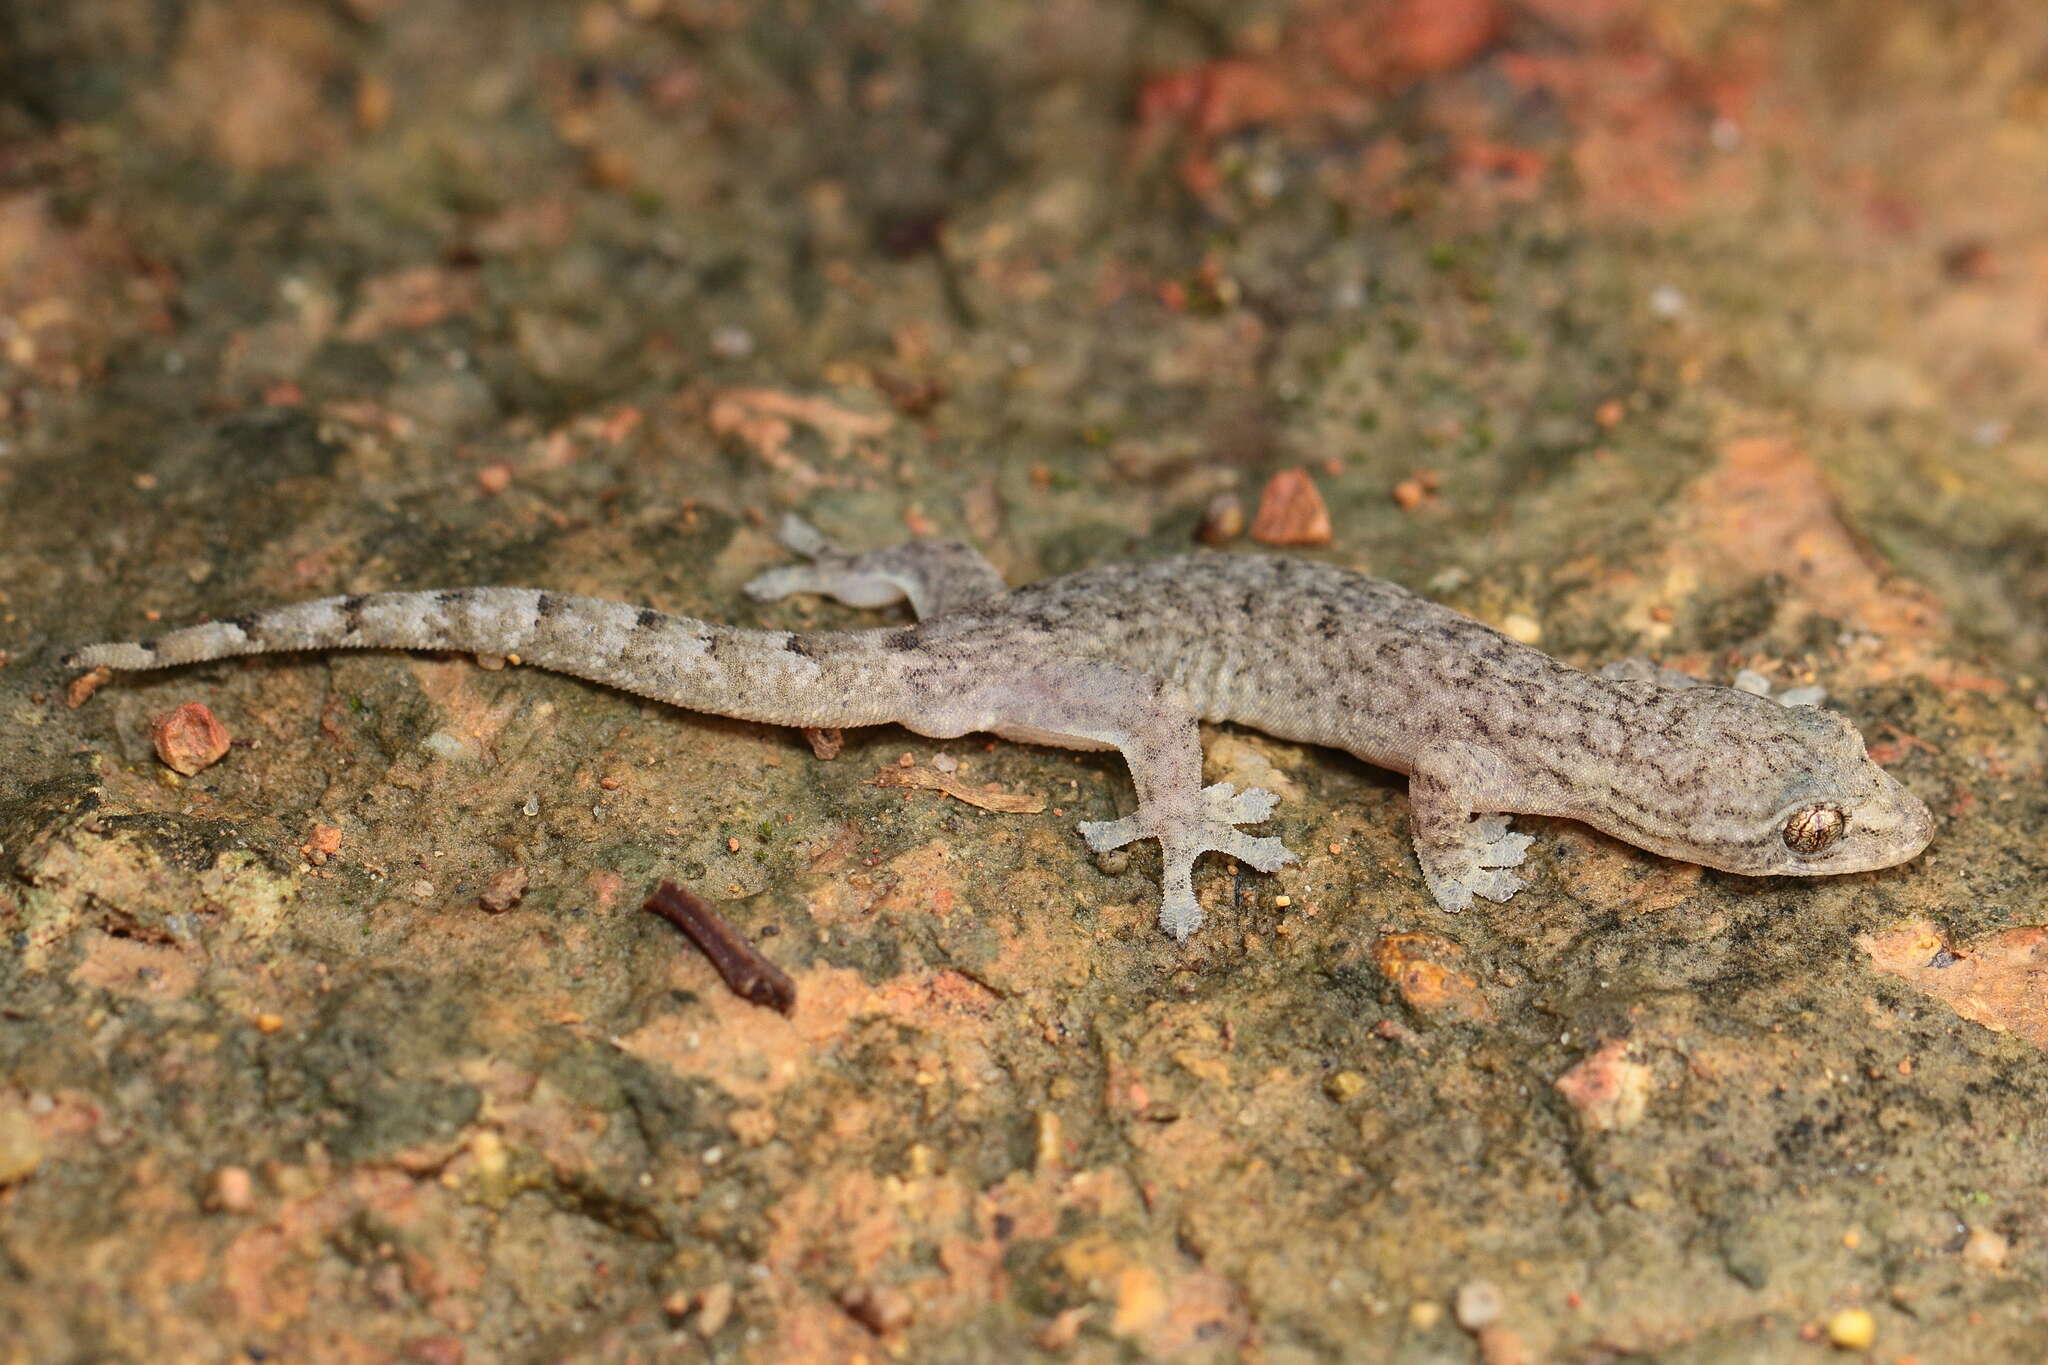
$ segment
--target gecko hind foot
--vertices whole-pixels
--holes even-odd
[[[1218,851],[1267,874],[1299,860],[1279,838],[1248,835],[1235,826],[1268,819],[1278,800],[1272,793],[1254,787],[1241,792],[1223,782],[1203,789],[1201,813],[1195,817],[1156,814],[1148,809],[1114,821],[1084,822],[1077,826],[1091,851],[1104,852],[1143,838],[1158,838],[1161,844],[1163,897],[1159,919],[1164,930],[1183,943],[1202,923],[1204,916],[1192,888],[1192,866],[1203,852]]]
[[[787,513],[778,529],[778,539],[786,548],[810,562],[770,569],[749,580],[741,589],[755,601],[770,602],[797,595],[820,595],[834,598],[847,605],[862,608],[885,607],[905,599],[905,586],[889,575],[875,571],[871,564],[878,556],[856,556],[843,551],[802,518]]]
[[[1495,814],[1476,817],[1466,826],[1461,840],[1452,847],[1435,849],[1424,862],[1424,877],[1433,896],[1445,910],[1456,912],[1469,908],[1474,895],[1497,902],[1506,902],[1529,882],[1507,870],[1523,864],[1533,836],[1508,832],[1509,816]]]

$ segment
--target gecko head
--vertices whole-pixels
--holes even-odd
[[[1752,875],[1821,875],[1875,870],[1904,862],[1918,855],[1931,839],[1934,821],[1923,802],[1869,758],[1860,732],[1846,717],[1811,706],[1788,706],[1731,688],[1699,687],[1670,691],[1662,700],[1706,759],[1698,773],[1710,796],[1683,846],[1666,851],[1728,871]]]

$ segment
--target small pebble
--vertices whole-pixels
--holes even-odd
[[[216,1210],[232,1213],[246,1212],[253,1206],[254,1198],[253,1178],[247,1169],[237,1166],[225,1166],[214,1173],[209,1194],[209,1204]]]
[[[1252,538],[1262,544],[1283,546],[1328,544],[1332,538],[1332,527],[1328,508],[1307,470],[1296,468],[1277,473],[1265,486],[1251,531]]]
[[[323,865],[341,849],[342,831],[337,827],[315,822],[300,850],[310,864],[317,866]]]
[[[151,722],[152,740],[158,756],[169,767],[184,776],[192,776],[217,761],[228,752],[231,742],[228,732],[206,705],[192,701],[156,717]]]
[[[696,1316],[692,1323],[693,1330],[700,1336],[707,1339],[715,1335],[729,1319],[735,1303],[735,1292],[729,1283],[721,1281],[706,1287],[696,1295]]]
[[[2005,1264],[2010,1251],[2010,1243],[2005,1236],[1986,1226],[1972,1226],[1961,1251],[1961,1257],[1966,1263],[1985,1269],[2001,1269]]]
[[[749,331],[737,326],[720,326],[712,332],[709,340],[712,352],[721,358],[732,360],[743,359],[751,355],[755,348],[755,339]]]
[[[1826,1331],[1829,1341],[1838,1348],[1845,1350],[1867,1350],[1874,1342],[1876,1329],[1874,1320],[1869,1312],[1860,1308],[1849,1308],[1838,1311],[1827,1320]]]
[[[1324,1080],[1322,1088],[1329,1098],[1339,1103],[1346,1103],[1363,1093],[1368,1084],[1366,1077],[1355,1070],[1345,1070],[1333,1074]]]
[[[1120,848],[1103,852],[1096,855],[1095,861],[1099,871],[1108,876],[1120,876],[1129,870],[1131,859],[1128,850]]]
[[[1094,1310],[1088,1305],[1065,1308],[1040,1328],[1035,1337],[1036,1343],[1044,1351],[1063,1352],[1071,1348],[1078,1338],[1080,1330]]]
[[[1441,475],[1435,470],[1422,470],[1396,484],[1391,491],[1391,495],[1396,504],[1404,511],[1412,511],[1435,500],[1441,484]]]
[[[529,884],[529,875],[525,868],[516,866],[496,872],[479,897],[481,908],[492,913],[501,913],[514,907],[522,900]]]
[[[906,1292],[895,1286],[859,1286],[843,1296],[839,1302],[847,1313],[876,1335],[883,1335],[899,1330],[910,1322],[914,1314],[914,1302]]]
[[[1529,1365],[1530,1359],[1527,1348],[1517,1334],[1502,1326],[1494,1325],[1482,1329],[1476,1333],[1482,1365]]]
[[[1460,1327],[1469,1332],[1475,1332],[1492,1325],[1500,1319],[1505,1307],[1502,1293],[1491,1281],[1474,1280],[1461,1285],[1456,1292],[1453,1307],[1455,1317]]]
[[[1242,500],[1234,493],[1225,492],[1216,495],[1209,503],[1196,533],[1197,539],[1206,544],[1217,545],[1228,543],[1243,534],[1246,522]]]

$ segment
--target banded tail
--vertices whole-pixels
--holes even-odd
[[[482,587],[334,597],[240,615],[134,642],[90,645],[65,657],[66,666],[145,670],[239,655],[352,648],[456,651],[508,657],[521,663],[580,677],[692,710],[774,724],[833,727],[874,724],[900,719],[907,703],[901,659],[908,632],[900,628],[802,634],[731,627],[586,596],[522,588]]]

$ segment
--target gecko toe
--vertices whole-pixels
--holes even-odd
[[[1204,920],[1204,911],[1190,892],[1182,896],[1170,895],[1163,900],[1159,918],[1160,926],[1178,942],[1183,943],[1200,928]]]
[[[1517,892],[1529,884],[1525,879],[1501,869],[1488,869],[1467,877],[1465,884],[1471,892],[1496,902],[1506,902]]]
[[[1530,883],[1505,869],[1522,865],[1533,842],[1531,835],[1509,832],[1510,815],[1487,812],[1450,827],[1447,838],[1417,844],[1417,852],[1430,894],[1445,911],[1456,912],[1469,908],[1475,896],[1501,903]]]
[[[1503,836],[1490,841],[1477,852],[1477,865],[1482,868],[1492,869],[1516,867],[1522,864],[1533,841],[1532,836],[1525,834],[1513,834]]]
[[[743,585],[742,591],[753,600],[764,602],[776,601],[789,596],[815,590],[809,570],[801,567],[784,567],[763,572]]]
[[[1459,913],[1469,909],[1474,894],[1466,882],[1426,877],[1426,883],[1433,898],[1442,910],[1451,913]]]
[[[1278,838],[1249,836],[1234,830],[1210,846],[1264,873],[1271,873],[1284,866],[1298,863],[1298,857]]]
[[[831,544],[815,527],[794,513],[786,513],[778,528],[778,539],[785,548],[805,558],[817,558],[831,549]]]
[[[1259,823],[1269,818],[1278,803],[1278,797],[1266,789],[1254,787],[1238,791],[1229,783],[1218,783],[1204,789],[1205,812],[1211,820],[1234,825]]]
[[[1124,846],[1146,836],[1148,832],[1140,824],[1134,815],[1111,821],[1081,822],[1075,826],[1090,850],[1097,853],[1107,852]]]

